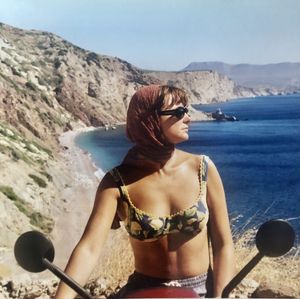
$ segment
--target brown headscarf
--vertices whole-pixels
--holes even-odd
[[[130,102],[127,113],[127,123],[126,132],[128,137],[135,145],[128,152],[123,161],[124,164],[131,164],[139,167],[144,165],[144,160],[150,160],[154,162],[164,163],[166,161],[170,158],[174,150],[174,145],[167,141],[161,129],[158,112],[166,104],[165,101],[171,99],[171,101],[168,101],[168,106],[172,106],[173,104],[182,103],[186,106],[188,102],[187,97],[184,91],[175,87],[155,85],[141,87],[133,96]],[[116,229],[120,227],[120,220],[117,213],[112,223],[112,229]]]
[[[182,90],[175,87],[155,85],[149,85],[141,88],[134,94],[130,102],[127,113],[127,124],[126,131],[128,138],[136,145],[131,149],[130,149],[123,162],[128,163],[132,162],[132,160],[147,159],[154,161],[162,161],[168,159],[172,154],[174,150],[174,144],[171,144],[165,137],[161,129],[158,111],[164,106],[166,97],[172,97],[171,105],[180,102],[187,104],[187,99],[186,94]]]

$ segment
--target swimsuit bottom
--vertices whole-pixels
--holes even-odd
[[[198,294],[199,298],[212,297],[212,272],[210,269],[208,272],[197,276],[181,279],[176,279],[174,280],[158,278],[149,276],[136,272],[136,271],[132,274],[129,277],[126,285],[120,289],[116,295],[112,298],[122,298],[126,297],[130,293],[142,289],[152,288],[159,287],[181,287],[188,288],[194,290]]]

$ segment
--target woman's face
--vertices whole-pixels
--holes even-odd
[[[184,141],[187,141],[189,138],[188,132],[189,126],[191,119],[189,115],[185,111],[182,118],[178,118],[177,116],[173,115],[160,115],[160,123],[161,129],[164,135],[170,143],[175,144],[177,144]],[[185,108],[183,104],[176,104],[172,106],[168,106],[164,105],[161,110],[162,111],[170,110],[174,110],[179,107]]]

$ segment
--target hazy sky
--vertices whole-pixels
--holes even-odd
[[[193,61],[223,61],[227,63],[251,63],[260,64],[282,62],[300,62],[300,0],[80,0],[0,0],[0,21],[21,28],[43,30],[52,32],[83,48],[102,54],[116,56],[142,68],[161,70],[180,70]]]

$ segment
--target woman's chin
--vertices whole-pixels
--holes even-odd
[[[188,134],[184,134],[179,138],[178,138],[177,142],[174,144],[178,144],[189,140],[189,135]]]

